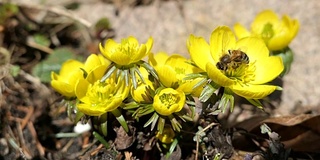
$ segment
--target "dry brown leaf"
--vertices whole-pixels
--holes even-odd
[[[264,117],[254,117],[240,123],[235,126],[235,127],[244,129],[251,133],[260,137],[266,137],[266,135],[262,135],[260,130],[260,126],[264,123],[270,127],[272,131],[278,133],[281,137],[281,141],[285,146],[286,148],[290,148],[296,151],[316,152],[320,152],[320,143],[317,142],[320,140],[320,115],[304,114],[292,116],[274,117],[270,118]]]

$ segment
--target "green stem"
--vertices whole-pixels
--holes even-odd
[[[123,116],[119,110],[117,109],[116,109],[111,112],[116,118],[123,128],[128,134],[129,130],[129,129],[127,124]]]

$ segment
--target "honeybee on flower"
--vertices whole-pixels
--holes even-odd
[[[234,34],[229,27],[223,26],[219,26],[212,32],[209,45],[202,37],[198,37],[191,35],[187,43],[191,58],[198,67],[206,72],[209,79],[213,82],[217,90],[221,86],[224,90],[222,99],[224,99],[232,104],[234,100],[232,94],[236,94],[249,100],[253,100],[262,99],[277,89],[277,86],[269,85],[264,83],[269,82],[278,76],[282,71],[284,67],[281,58],[277,56],[269,56],[269,51],[262,39],[254,37],[247,37],[237,40]],[[229,56],[230,52],[241,52],[241,61],[237,62],[235,59],[226,61],[228,67],[221,68],[221,60],[225,55]],[[240,49],[245,48],[245,51]],[[225,102],[220,104],[226,104]]]

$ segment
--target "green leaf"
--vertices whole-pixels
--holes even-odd
[[[103,82],[107,80],[105,79],[107,79],[116,71],[121,71],[119,70],[115,70],[117,69],[115,65],[112,63],[107,70],[106,74],[102,77],[100,81]]]
[[[288,47],[283,50],[279,51],[277,51],[273,52],[273,55],[280,56],[282,59],[284,67],[284,69],[280,76],[282,77],[288,73],[289,73],[292,63],[294,59],[294,54],[292,50]]]
[[[165,119],[161,117],[159,117],[157,128],[158,131],[161,135],[163,132],[163,131],[165,123]]]
[[[173,142],[171,144],[169,150],[170,151],[166,154],[167,158],[170,157],[170,156],[173,152],[177,146],[178,142],[179,141],[175,138]]]
[[[58,48],[54,50],[52,54],[49,55],[47,59],[39,63],[33,68],[32,73],[34,75],[38,77],[39,77],[42,82],[50,82],[51,80],[51,73],[52,71],[58,73],[62,65],[66,60],[71,59],[75,59],[75,53],[70,50],[71,49],[63,48]]]
[[[15,77],[19,74],[20,70],[20,66],[16,65],[12,65],[10,68],[10,74],[14,77]]]
[[[0,6],[0,24],[5,24],[3,23],[7,20],[6,19],[18,13],[19,11],[19,9],[17,5],[9,3],[2,3]]]
[[[202,102],[206,102],[212,95],[216,90],[217,89],[213,87],[213,86],[209,84],[208,83],[202,91],[200,95],[199,100]]]
[[[118,109],[116,109],[112,111],[112,113],[116,118],[119,123],[120,123],[124,130],[128,133],[129,131],[129,129],[125,119],[124,118],[124,117]]]
[[[74,122],[75,120],[75,124],[76,123],[81,120],[81,119],[84,115],[85,114],[79,111],[77,111],[75,115]]]
[[[148,63],[141,60],[139,64],[140,64],[140,66],[146,69],[155,79],[159,81],[159,78],[157,73],[155,69],[149,64]]]
[[[129,110],[138,108],[140,105],[137,103],[133,101],[133,102],[128,103],[124,104],[122,108],[126,110]]]
[[[250,103],[257,107],[261,109],[263,109],[263,107],[260,101],[256,99],[247,99]]]
[[[214,158],[213,160],[221,160],[223,156],[221,156],[221,153],[217,153]]]
[[[182,127],[181,125],[174,116],[170,115],[169,116],[169,117],[172,127],[174,131],[180,132],[180,131]]]
[[[136,79],[135,70],[137,68],[134,67],[132,68],[131,69],[130,67],[129,72],[131,76],[132,84],[134,88],[135,89],[136,89],[138,84],[138,80]]]
[[[108,133],[108,127],[107,129],[108,124],[107,126],[108,122],[107,124],[108,120],[107,122],[108,113],[106,113],[104,114],[99,117],[100,123],[100,128],[102,134],[104,134],[102,135],[106,137]]]
[[[152,123],[151,130],[153,130],[153,129],[155,125],[155,124],[157,121],[159,117],[157,113],[155,112],[151,118],[145,123],[143,127],[147,127],[148,126]]]
[[[230,107],[230,111],[232,112],[234,107],[234,97],[232,93],[233,92],[228,91],[228,89],[225,89],[225,90],[221,98],[218,108],[222,110],[222,112],[223,114],[228,106]]]
[[[37,34],[33,35],[33,38],[34,42],[40,45],[44,46],[49,47],[49,46],[51,42],[50,41],[45,35],[41,34]]]
[[[190,73],[192,74],[187,74],[185,78],[182,80],[192,80],[198,78],[207,78],[207,77],[206,73]]]
[[[96,139],[106,147],[104,148],[108,148],[106,149],[110,148],[110,146],[108,142],[98,133],[94,131],[93,134]]]
[[[55,134],[55,138],[68,138],[77,137],[82,134],[72,132],[70,133],[59,133]]]
[[[75,10],[79,8],[80,7],[80,3],[78,2],[72,2],[66,5],[65,6],[66,9],[71,10]]]
[[[97,31],[107,29],[111,29],[111,24],[109,20],[109,19],[104,17],[104,18],[99,19],[95,25],[95,28]]]

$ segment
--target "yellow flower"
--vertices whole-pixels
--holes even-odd
[[[118,108],[118,107],[122,102],[128,95],[129,91],[129,87],[125,83],[125,82],[120,80],[116,83],[115,76],[112,76],[103,82],[100,82],[99,76],[97,81],[91,82],[86,79],[80,79],[77,84],[75,91],[76,95],[80,102],[77,105],[78,110],[83,113],[90,116],[98,116],[103,114],[107,112],[111,112]],[[99,70],[99,67],[94,70],[91,72],[95,72],[95,70]]]
[[[291,19],[288,15],[284,15],[281,20],[273,11],[269,10],[265,10],[257,15],[255,19],[251,25],[251,31],[246,30],[242,25],[238,24],[237,23],[234,27],[237,37],[241,38],[249,36],[255,36],[259,37],[263,39],[267,45],[268,48],[273,51],[283,49],[289,45],[289,44],[297,34],[299,29],[299,24],[298,20],[294,19]]]
[[[89,82],[93,83],[101,78],[104,74],[108,67],[111,63],[110,61],[105,58],[100,54],[99,55],[95,54],[91,54],[87,59],[85,63],[83,68],[82,68],[86,73],[87,74],[86,78]]]
[[[282,71],[284,67],[281,58],[277,56],[269,56],[269,52],[268,49],[261,38],[247,37],[237,41],[232,31],[227,26],[220,26],[212,32],[209,45],[202,37],[196,37],[192,34],[190,37],[187,44],[192,59],[198,67],[207,72],[209,78],[218,85],[224,87],[245,98],[250,99],[261,99],[273,92],[278,86],[264,85],[265,83],[269,82],[278,76]]]
[[[79,79],[82,79],[87,78],[91,80],[89,81],[93,81],[97,78],[94,77],[101,77],[104,73],[106,69],[110,64],[111,62],[106,59],[101,55],[91,54],[87,59],[85,63],[84,64],[76,60],[68,60],[64,62],[60,70],[59,75],[53,72],[51,74],[51,85],[56,91],[65,96],[68,98],[75,97],[75,85]],[[96,68],[100,68],[100,70],[96,70]],[[95,70],[95,72],[91,71]]]
[[[129,38],[123,39],[122,39],[121,43],[117,43],[112,39],[108,39],[103,47],[101,42],[99,46],[102,53],[106,58],[120,66],[128,66],[131,64],[137,63],[138,62],[147,55],[148,55],[152,47],[153,43],[153,38],[152,40],[151,36],[145,44],[140,44],[139,46],[139,43],[137,39],[131,36],[127,37]]]
[[[157,113],[164,116],[168,116],[172,114],[173,113],[181,111],[184,105],[186,100],[184,92],[170,88],[165,88],[155,95],[153,105],[154,108]]]
[[[173,142],[175,135],[175,133],[170,125],[166,124],[164,127],[163,131],[162,133],[158,132],[157,131],[156,137],[158,140],[165,144],[169,144]]]
[[[178,54],[172,54],[170,57],[167,53],[161,52],[155,55],[150,53],[149,57],[149,61],[150,65],[154,67],[158,74],[159,78],[161,82],[165,87],[169,87],[181,90],[186,94],[201,93],[201,90],[197,89],[198,90],[193,90],[193,86],[199,82],[203,78],[197,78],[193,80],[185,80],[185,79],[188,74],[197,73],[201,72],[202,70],[190,64],[190,60],[188,60],[184,57]],[[202,89],[202,86],[198,88]]]
[[[75,85],[78,80],[82,78],[83,78],[83,72],[79,69],[85,66],[84,65],[84,64],[76,60],[67,60],[67,61],[63,63],[61,68],[59,74],[57,74],[53,72],[51,72],[51,85],[57,92],[66,97],[69,98],[75,97]]]
[[[141,73],[143,78],[144,78],[144,82],[140,79],[138,79],[138,83],[136,90],[132,85],[131,88],[130,93],[132,97],[136,102],[141,103],[152,102],[152,98],[149,92],[152,90],[154,91],[154,86],[152,82],[148,79],[149,74],[145,68],[141,67],[139,69]]]

